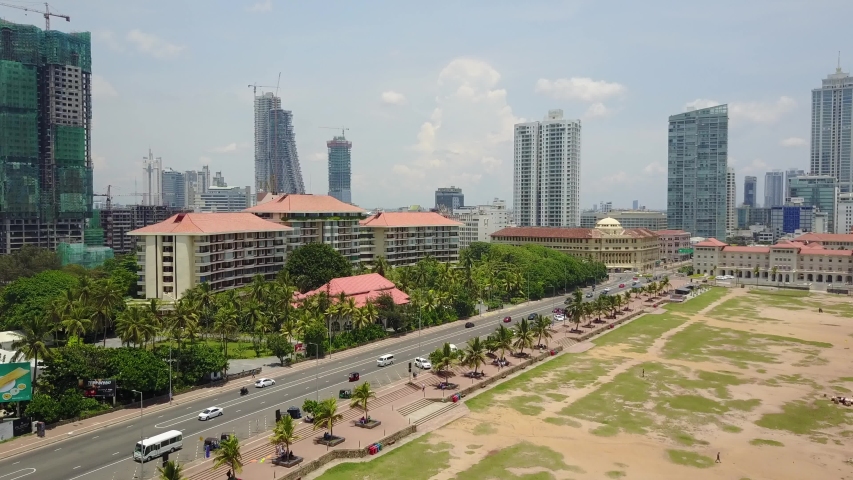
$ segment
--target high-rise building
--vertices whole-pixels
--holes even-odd
[[[727,195],[726,224],[727,233],[733,231],[737,228],[736,199],[736,175],[733,167],[727,167]]]
[[[757,191],[757,177],[753,176],[744,176],[744,198],[743,205],[750,207],[756,207]]]
[[[669,117],[668,148],[668,186],[667,209],[668,229],[686,230],[693,235],[709,238],[725,238],[727,215],[727,177],[728,121],[727,104],[696,110],[692,110]]]
[[[785,201],[785,181],[784,174],[780,169],[765,173],[764,200],[764,207],[767,208],[784,205]]]
[[[461,188],[452,186],[450,187],[440,187],[435,192],[435,208],[439,209],[443,208],[452,213],[455,209],[464,207],[464,195]]]
[[[162,172],[162,202],[163,206],[185,208],[187,205],[186,178],[184,173],[169,168]]]
[[[304,185],[296,147],[295,138],[292,122],[292,112],[281,109],[281,99],[270,92],[255,97],[254,111],[255,117],[255,189],[260,192],[285,193],[304,193]]]
[[[839,188],[835,177],[824,175],[809,175],[807,176],[800,176],[792,179],[790,184],[791,196],[792,201],[801,198],[804,206],[814,206],[817,212],[822,213],[827,215],[826,233],[835,233],[835,222]]]
[[[840,193],[838,197],[835,226],[836,233],[843,234],[848,234],[853,233],[853,193]]]
[[[464,206],[453,210],[451,218],[464,224],[460,231],[459,242],[459,248],[467,248],[472,242],[490,242],[492,233],[511,226],[511,213],[507,208],[505,201],[495,198],[490,205]]]
[[[255,205],[255,196],[252,194],[250,185],[243,188],[234,186],[230,187],[214,187],[209,188],[205,193],[196,193],[193,205],[195,212],[209,213],[226,212],[240,212]]]
[[[90,32],[67,33],[8,22],[0,19],[0,254],[7,254],[29,244],[56,250],[59,243],[83,243],[86,220],[92,216],[93,176],[91,157],[91,78],[92,72]]]
[[[840,62],[835,72],[822,81],[822,87],[812,90],[811,166],[810,171],[811,175],[830,175],[837,180],[840,191],[845,193],[853,191],[853,118],[853,78],[841,70]]]
[[[328,155],[328,171],[329,195],[345,203],[352,203],[351,190],[351,154],[352,142],[346,140],[342,132],[342,136],[334,136],[332,141],[327,141]]]
[[[221,187],[226,187],[228,186],[223,176],[221,171],[215,173],[214,178],[213,176],[212,186]]]
[[[639,208],[639,201],[637,200],[633,200],[632,203],[632,209],[634,210],[638,210]]]
[[[514,179],[513,206],[516,226],[528,226],[573,227],[580,224],[581,121],[564,119],[562,110],[550,110],[543,121],[539,121],[516,124],[514,131]]]
[[[579,227],[584,228],[594,228],[598,222],[607,218],[611,218],[619,222],[625,228],[645,228],[653,231],[666,229],[667,225],[667,212],[644,210],[611,210],[606,212],[598,211],[582,211]]]
[[[149,148],[149,153],[147,157],[143,157],[143,188],[144,192],[142,195],[144,205],[155,206],[159,206],[163,205],[162,187],[162,174],[163,170],[161,157],[154,157],[153,152]]]
[[[210,171],[208,166],[203,166],[201,171],[188,171],[184,172],[185,186],[185,195],[186,199],[185,203],[185,207],[190,209],[194,208],[193,203],[197,195],[208,193],[211,183]]]
[[[612,201],[605,202],[603,201],[601,202],[600,203],[599,210],[602,212],[607,213],[613,211],[613,205]]]
[[[797,177],[806,175],[806,172],[800,169],[790,168],[785,171],[784,196],[783,200],[786,202],[791,197],[790,192],[790,180]]]

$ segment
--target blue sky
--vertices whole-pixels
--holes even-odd
[[[170,167],[183,171],[208,164],[232,185],[253,184],[253,121],[251,84],[275,85],[280,71],[282,107],[292,110],[304,182],[311,193],[327,192],[325,142],[336,132],[318,127],[345,125],[353,145],[353,201],[367,208],[433,204],[435,188],[452,184],[463,188],[468,204],[485,203],[496,197],[512,201],[512,124],[542,118],[549,109],[562,108],[568,118],[582,118],[582,204],[587,207],[602,200],[628,207],[634,198],[650,208],[665,208],[667,116],[684,111],[687,104],[730,103],[730,163],[738,172],[738,202],[742,201],[742,175],[759,175],[759,196],[763,195],[763,172],[773,168],[808,168],[810,90],[835,69],[839,49],[845,72],[853,68],[853,36],[850,32],[853,2],[762,0],[701,2],[667,1],[439,1],[435,2],[359,1],[289,2],[281,0],[182,1],[54,0],[51,8],[71,16],[71,22],[53,19],[54,29],[93,32],[94,101],[93,150],[96,192],[110,184],[118,194],[132,194],[149,147]],[[41,17],[0,6],[0,14],[7,20],[44,26]],[[134,196],[116,198],[118,202],[133,203]],[[14,2],[39,8],[37,2]]]

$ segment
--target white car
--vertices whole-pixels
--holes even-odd
[[[257,379],[254,385],[257,388],[263,388],[269,386],[275,385],[276,382],[272,379],[266,378],[259,378],[261,379]]]
[[[426,359],[421,357],[417,357],[416,359],[415,357],[414,363],[416,367],[422,370],[427,370],[431,369],[431,363]]]
[[[198,419],[204,421],[223,415],[223,409],[220,407],[209,407],[203,411],[199,414]]]
[[[554,320],[560,322],[565,320],[565,316],[561,314],[557,314],[554,316]]]

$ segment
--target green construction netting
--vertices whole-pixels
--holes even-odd
[[[93,209],[92,213],[93,215],[88,224],[89,228],[101,228],[100,209]]]
[[[64,166],[72,166],[81,167],[85,166],[86,160],[85,138],[86,134],[85,129],[82,127],[59,125],[53,125],[54,135],[54,158],[57,165]]]
[[[89,32],[82,32],[66,33],[50,30],[43,33],[42,53],[46,58],[48,64],[55,64],[76,66],[81,68],[83,72],[91,73],[91,36]]]
[[[65,33],[51,30],[45,31],[30,25],[22,25],[0,20],[0,60],[11,60],[30,65],[56,64],[76,66],[81,68],[84,72],[91,73],[91,36],[89,32],[81,32]]]
[[[105,237],[103,228],[85,228],[84,231],[84,245],[92,247],[104,246],[104,239]]]
[[[39,214],[38,168],[32,164],[9,162],[0,162],[0,211],[7,215],[26,214]]]
[[[11,60],[31,65],[42,65],[41,53],[43,40],[43,32],[38,28],[34,26],[17,24],[0,19],[0,59],[7,60]]]
[[[25,65],[21,63],[7,60],[0,60],[0,111],[18,111],[22,110],[35,112],[38,108],[37,71],[35,66]]]
[[[73,218],[82,213],[87,213],[91,212],[92,193],[91,176],[91,169],[83,167],[71,166],[58,166],[56,169],[56,197],[59,201],[57,207],[59,218]]]
[[[86,268],[94,268],[103,264],[108,259],[114,258],[114,254],[112,249],[107,247],[88,247],[84,244],[74,244],[60,243],[57,248],[57,253],[63,266],[71,264],[75,264],[80,265]]]
[[[0,161],[38,164],[38,122],[36,113],[8,113],[0,112]]]

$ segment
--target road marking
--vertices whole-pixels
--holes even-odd
[[[235,414],[236,413],[238,413],[242,410],[236,410]]]
[[[53,451],[57,451],[61,449],[63,447],[58,447],[60,448],[57,448]]]
[[[263,405],[267,402],[263,401],[265,402],[261,402],[261,405]]]
[[[92,439],[100,438],[98,437],[100,436],[96,436],[92,437]]]
[[[121,452],[116,452],[112,454],[114,456],[120,453]]]
[[[26,468],[11,473],[0,476],[0,479],[9,480],[15,480],[29,475],[36,472],[36,468]],[[28,472],[23,474],[12,477],[10,476],[18,474],[25,471]]]
[[[125,428],[132,428],[133,426],[134,425],[129,425]]]
[[[77,465],[79,466],[73,467],[73,469],[71,470],[75,470],[81,468],[81,466]]]
[[[125,461],[131,459],[129,458],[123,459],[104,466],[98,468],[72,478],[67,480],[75,480],[81,478],[87,477],[93,473],[104,469]],[[13,479],[7,479],[10,480],[15,480]]]
[[[13,463],[11,464],[14,465],[20,463],[20,461],[17,461]]]
[[[163,417],[165,415],[161,415],[157,417],[158,419]]]

